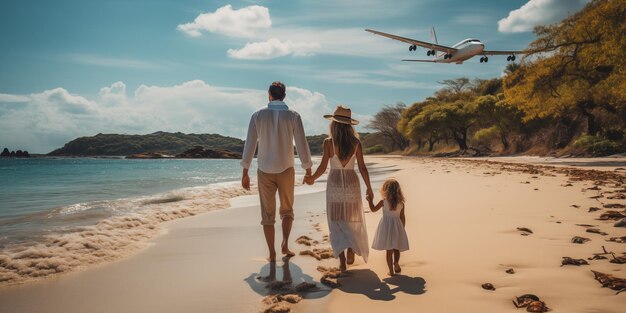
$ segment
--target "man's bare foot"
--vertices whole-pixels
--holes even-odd
[[[282,248],[282,253],[287,257],[291,257],[295,256],[295,253],[289,250],[289,248],[285,245],[283,245]]]
[[[395,276],[394,272],[392,271],[390,272],[388,272],[388,276]]]
[[[399,273],[401,272],[401,268],[398,263],[395,263],[394,265],[394,269],[395,273]]]
[[[270,262],[276,262],[276,252],[274,251],[272,251],[267,259],[269,263]]]
[[[352,265],[354,263],[355,259],[355,254],[353,250],[349,248],[350,249],[347,249],[346,260],[348,265]]]

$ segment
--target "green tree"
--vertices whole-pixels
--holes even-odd
[[[558,119],[566,116],[584,119],[587,133],[593,136],[602,129],[602,122],[597,119],[604,114],[615,115],[623,125],[626,120],[626,59],[623,54],[626,49],[626,1],[593,0],[584,9],[556,24],[536,27],[534,31],[538,37],[528,48],[529,54],[523,61],[520,67],[504,78],[504,92],[508,101],[522,109],[526,114],[525,119],[552,117]]]
[[[523,113],[516,106],[509,104],[504,98],[504,94],[497,95],[499,96],[488,95],[477,98],[474,103],[474,107],[477,120],[484,128],[496,127],[502,144],[505,150],[509,149],[510,145],[508,137],[513,132],[519,130],[522,124]]]
[[[406,105],[403,103],[398,103],[395,105],[386,105],[378,112],[374,116],[365,127],[378,131],[391,142],[392,150],[398,149],[403,150],[409,145],[409,140],[398,128],[398,124],[402,118],[402,113],[406,110]]]

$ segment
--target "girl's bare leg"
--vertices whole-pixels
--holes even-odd
[[[355,259],[355,255],[354,251],[350,248],[349,249],[348,247],[346,256],[347,256],[346,260],[348,265],[352,265],[354,263]]]
[[[386,259],[389,271],[388,274],[390,276],[394,276],[393,257],[393,250],[386,250]]]
[[[400,255],[400,251],[396,249],[393,250],[394,260],[394,269],[395,273],[399,273],[401,272],[401,268],[399,265]]]
[[[343,252],[341,252],[340,256],[339,254],[340,264],[340,269],[343,273],[344,270],[345,272],[347,268],[346,261],[345,253]]]

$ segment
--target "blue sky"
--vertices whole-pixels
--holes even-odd
[[[287,103],[305,116],[305,126],[310,134],[325,132],[327,122],[320,117],[339,103],[351,106],[357,117],[365,121],[383,105],[399,102],[412,103],[426,97],[439,87],[437,81],[464,76],[486,78],[499,76],[507,63],[505,57],[492,57],[486,65],[473,58],[462,65],[402,63],[401,58],[426,58],[425,49],[408,52],[408,45],[364,32],[365,27],[429,41],[429,28],[435,26],[440,44],[451,45],[468,37],[481,39],[488,49],[523,49],[535,38],[530,29],[535,25],[555,22],[584,5],[584,0],[437,1],[212,1],[118,0],[96,1],[72,0],[40,1],[22,0],[0,2],[0,146],[37,152],[47,152],[76,137],[100,133],[149,133],[157,130],[223,134],[243,138],[249,114],[266,103],[265,89],[273,80],[281,80],[289,86]]]

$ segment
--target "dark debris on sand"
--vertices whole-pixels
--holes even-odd
[[[572,243],[581,244],[587,243],[585,242],[592,240],[590,239],[585,237],[575,236],[571,239],[571,240]]]
[[[518,297],[512,301],[516,308],[526,308],[526,312],[547,312],[551,309],[546,306],[545,301],[541,301],[539,297],[533,294],[525,294]]]
[[[610,237],[612,238],[605,240],[609,242],[626,243],[626,236],[622,236],[620,237]]]
[[[582,259],[576,259],[569,257],[563,257],[563,259],[561,262],[561,266],[570,265],[580,266],[583,265],[589,265],[589,264],[586,260]]]
[[[481,285],[482,288],[486,290],[495,291],[496,289],[494,285],[490,283],[485,283]]]
[[[607,211],[602,213],[599,218],[601,220],[618,220],[626,217],[626,214],[623,213],[618,211],[613,210],[609,210]]]
[[[626,290],[626,279],[616,277],[610,274],[607,274],[592,270],[593,273],[596,280],[601,283],[603,287],[609,288],[617,292],[616,295]]]
[[[586,231],[586,232],[599,234],[603,236],[605,236],[609,234],[605,232],[604,232],[597,228],[588,228]]]

